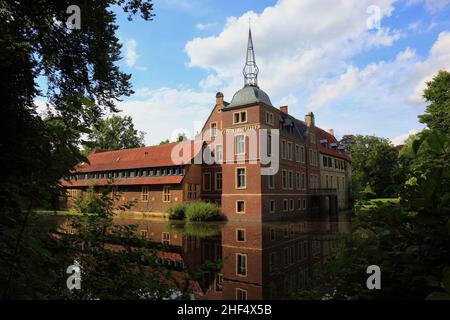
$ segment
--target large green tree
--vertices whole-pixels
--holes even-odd
[[[53,295],[52,288],[57,275],[61,276],[62,265],[55,263],[52,251],[58,246],[35,229],[33,209],[44,205],[61,194],[60,179],[69,173],[70,168],[79,161],[84,159],[78,148],[82,141],[83,134],[89,133],[89,128],[98,123],[106,111],[117,112],[115,104],[120,98],[131,94],[130,75],[122,72],[116,64],[120,59],[121,46],[116,35],[117,27],[115,10],[122,8],[128,15],[130,20],[137,13],[145,20],[151,20],[153,7],[151,1],[139,0],[104,0],[100,1],[76,0],[40,0],[8,1],[0,0],[0,62],[2,109],[1,126],[4,132],[1,136],[0,151],[0,232],[2,239],[0,243],[0,286],[3,298],[13,298],[48,297]],[[65,23],[69,16],[66,9],[72,5],[78,5],[81,10],[81,29],[69,29]],[[37,115],[35,102],[37,98],[48,100],[49,111],[44,119]],[[32,277],[36,273],[43,277]]]
[[[133,119],[129,116],[122,116],[115,115],[102,120],[93,128],[89,134],[89,138],[90,142],[87,146],[86,151],[91,151],[92,149],[109,150],[115,150],[140,147],[144,146],[144,137],[145,133],[134,128]]]
[[[369,191],[373,192],[375,196],[380,197],[391,196],[394,192],[392,176],[397,166],[397,152],[395,148],[388,139],[372,136],[355,135],[355,142],[351,144],[352,158],[352,169],[353,189],[357,198],[363,193]]]

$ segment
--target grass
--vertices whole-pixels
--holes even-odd
[[[35,210],[34,212],[38,215],[48,216],[49,215],[54,215],[69,216],[80,215],[80,213],[70,210],[55,210],[57,211],[51,210]]]

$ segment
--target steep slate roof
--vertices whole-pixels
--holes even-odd
[[[326,139],[328,141],[328,145],[326,146],[320,143],[319,151],[322,153],[349,161],[351,162],[351,160],[350,156],[342,152],[337,151],[330,147],[330,144],[333,143],[339,144],[336,138],[328,132],[316,126],[317,138],[320,140],[318,141]]]
[[[115,170],[170,166],[182,164],[172,162],[171,156],[172,150],[178,143],[170,143],[167,144],[152,146],[128,149],[112,151],[98,152],[93,152],[87,156],[90,163],[81,163],[75,166],[74,171],[77,172],[94,172]],[[186,155],[183,160],[183,164],[191,161],[194,156],[194,145],[192,140],[182,142],[190,145],[191,149],[191,155]]]

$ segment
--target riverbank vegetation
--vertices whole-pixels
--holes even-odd
[[[169,215],[169,219],[185,219],[188,221],[212,221],[223,220],[223,216],[221,212],[219,207],[214,203],[202,201],[198,201],[186,204],[181,204],[168,208],[167,212]]]
[[[372,189],[376,192],[393,192],[400,199],[395,201],[360,200],[354,208],[353,229],[352,233],[341,237],[335,253],[335,258],[324,264],[317,282],[310,284],[309,288],[293,292],[292,297],[301,299],[450,299],[450,125],[450,73],[441,70],[429,84],[423,95],[429,104],[424,115],[419,120],[427,125],[426,129],[414,136],[410,137],[402,150],[392,171],[393,177],[389,185],[384,183]],[[369,265],[378,265],[381,270],[381,290],[369,290],[366,286],[367,275],[366,270]],[[365,180],[356,175],[357,182]]]

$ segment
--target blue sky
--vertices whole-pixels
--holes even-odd
[[[146,145],[157,144],[161,140],[175,137],[179,131],[186,131],[190,136],[199,128],[214,106],[216,91],[223,91],[227,101],[231,101],[233,93],[243,86],[242,71],[244,62],[249,16],[251,21],[257,63],[260,69],[259,85],[270,97],[274,106],[288,104],[290,113],[301,119],[311,110],[316,114],[316,124],[325,129],[334,129],[338,137],[347,134],[374,134],[392,139],[395,144],[401,143],[409,134],[424,127],[417,120],[417,115],[424,112],[425,103],[420,96],[425,84],[440,69],[450,70],[450,0],[347,0],[343,1],[321,0],[287,0],[273,1],[251,0],[155,0],[155,18],[149,23],[137,18],[130,22],[120,10],[116,10],[119,26],[118,35],[123,45],[123,59],[119,64],[125,72],[132,73],[132,84],[136,93],[119,104],[119,108],[133,117],[137,128],[146,132]]]

